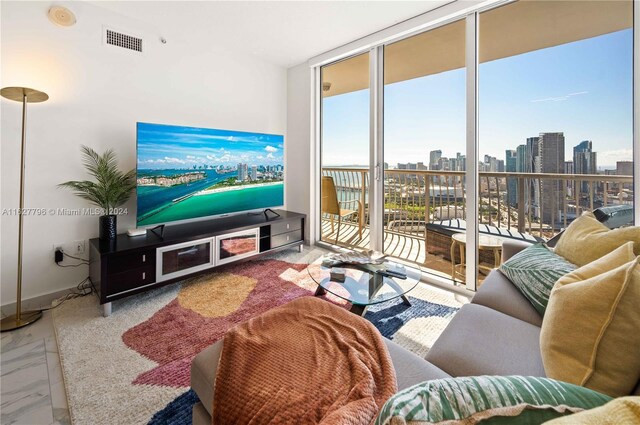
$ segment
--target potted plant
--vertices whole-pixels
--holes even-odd
[[[84,166],[87,171],[97,181],[68,181],[57,186],[74,190],[76,195],[89,201],[100,208],[102,214],[99,219],[99,239],[112,240],[116,238],[117,230],[117,212],[116,208],[124,204],[129,198],[136,185],[136,174],[134,169],[124,173],[117,168],[116,156],[112,149],[107,150],[101,155],[92,149],[83,145],[81,148]]]

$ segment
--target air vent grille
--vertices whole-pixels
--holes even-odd
[[[119,32],[108,29],[106,29],[106,44],[127,49],[138,52],[142,52],[142,38],[132,36]]]

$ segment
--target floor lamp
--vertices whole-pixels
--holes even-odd
[[[22,87],[7,87],[0,90],[0,95],[5,98],[16,101],[22,102],[22,131],[21,154],[20,183],[20,201],[19,206],[20,210],[18,216],[19,223],[18,228],[18,250],[17,283],[16,314],[5,317],[1,321],[1,332],[8,331],[20,328],[30,324],[36,321],[42,317],[42,311],[22,311],[21,305],[23,241],[23,222],[24,196],[25,164],[26,132],[26,111],[27,103],[37,103],[46,101],[48,98],[48,94],[33,89]]]

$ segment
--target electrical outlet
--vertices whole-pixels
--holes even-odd
[[[83,254],[85,253],[86,243],[86,241],[84,240],[75,240],[74,243],[75,254],[73,255]]]
[[[75,256],[80,256],[86,252],[86,246],[87,240],[77,240],[68,242],[60,243],[56,243],[51,246],[54,252],[59,249],[63,251],[67,254]]]

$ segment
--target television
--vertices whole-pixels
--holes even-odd
[[[142,227],[231,214],[284,206],[284,136],[279,135],[157,124],[137,122],[137,226]]]

